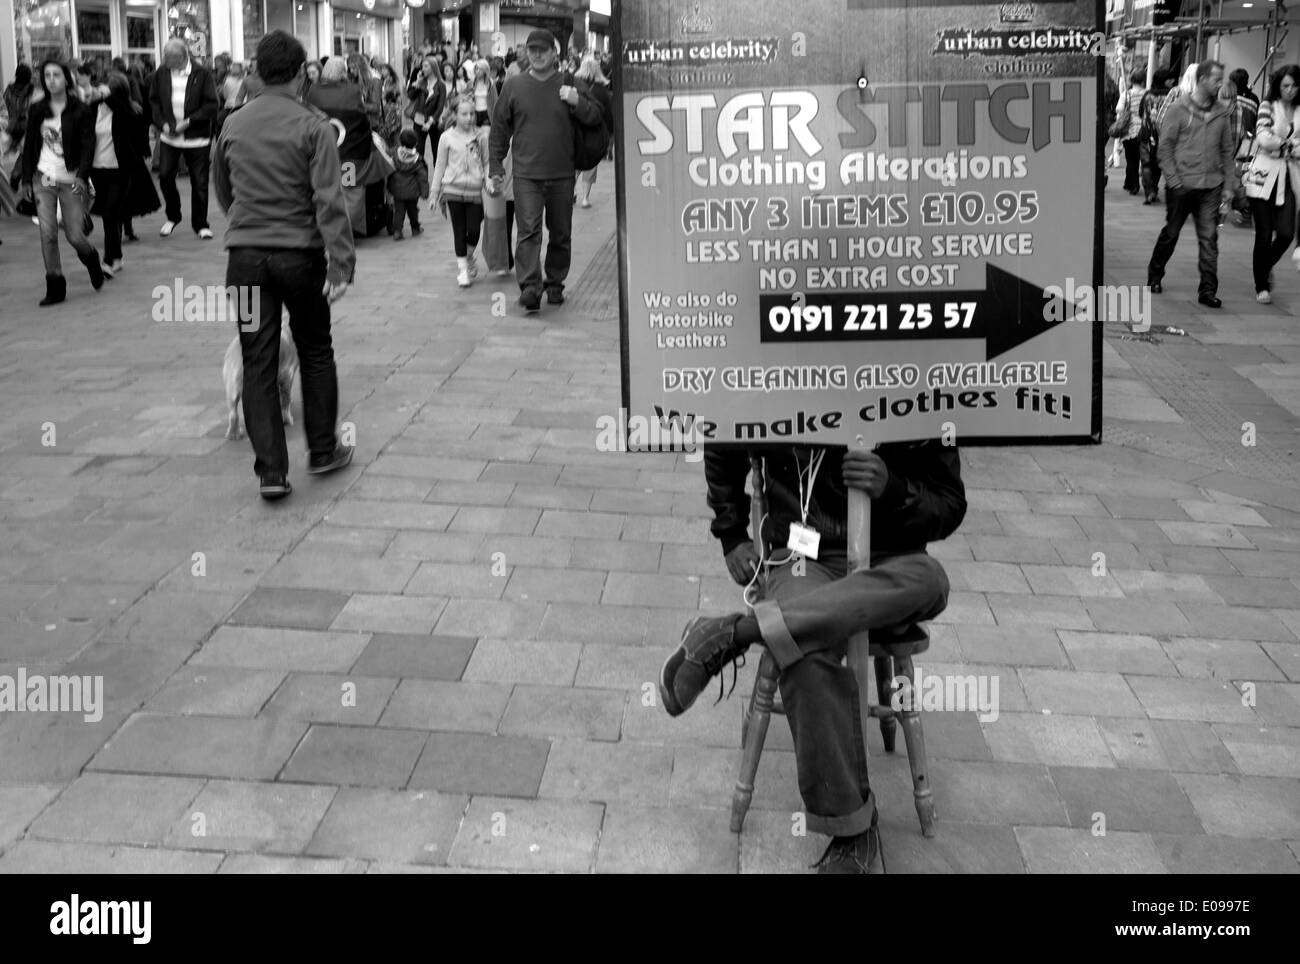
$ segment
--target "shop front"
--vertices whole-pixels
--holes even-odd
[[[331,53],[342,56],[357,52],[387,62],[392,57],[401,53],[401,34],[404,5],[398,0],[334,0],[332,7],[332,19],[333,31]]]
[[[277,29],[288,32],[301,42],[309,58],[315,59],[330,51],[322,49],[320,38],[320,26],[321,4],[312,0],[242,0],[242,25],[244,60],[252,59],[258,42],[265,33]]]
[[[12,11],[13,36],[15,61],[35,65],[47,57],[78,58],[105,71],[114,57],[123,57],[128,63],[141,62],[152,69],[160,58],[162,40],[172,32],[169,27],[172,23],[193,49],[207,46],[209,15],[208,0],[182,0],[164,5],[160,0],[3,0],[0,10],[7,5]],[[12,65],[5,64],[6,71],[11,73]]]

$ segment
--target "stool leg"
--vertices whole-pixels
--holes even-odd
[[[733,794],[730,828],[733,833],[740,833],[753,796],[755,779],[766,737],[776,693],[779,669],[774,658],[765,649],[761,662],[752,697],[753,705],[743,730],[743,744],[740,771]]]
[[[891,707],[893,674],[890,657],[877,657],[873,660],[879,704],[883,708]],[[885,753],[895,753],[896,733],[896,722],[892,715],[880,718],[880,730]]]
[[[924,837],[935,836],[935,809],[929,781],[924,736],[919,712],[916,707],[918,701],[914,700],[911,708],[903,711],[901,721],[913,781],[914,799],[915,806]],[[915,692],[915,676],[911,656],[895,658],[897,673],[906,677]]]

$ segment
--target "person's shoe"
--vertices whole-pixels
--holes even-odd
[[[284,475],[269,473],[260,477],[260,494],[263,499],[270,501],[281,499],[289,495],[292,491],[292,486]]]
[[[401,228],[392,233],[393,241],[399,241],[403,240],[404,236],[404,232]],[[412,233],[415,234],[414,230]]]
[[[47,289],[45,297],[39,302],[39,306],[47,306],[63,302],[66,297],[66,279],[60,274],[45,274]]]
[[[93,250],[90,254],[85,256],[79,255],[79,259],[87,269],[93,289],[97,291],[102,288],[105,278],[99,254]]]
[[[411,226],[411,234],[412,238],[420,236],[424,233],[423,228],[417,224]]]
[[[496,276],[501,277],[506,277],[510,275],[511,271],[505,268],[501,268],[495,272]]]
[[[1150,291],[1154,294],[1159,294],[1163,293],[1162,283],[1158,281],[1149,282]]]
[[[116,268],[114,262],[103,261],[101,265],[101,270],[105,279],[112,280],[116,274]]]
[[[203,240],[211,240],[215,237],[213,231],[209,228],[206,227],[199,230],[198,233],[199,238]]]
[[[1222,306],[1222,301],[1215,295],[1207,293],[1202,293],[1198,298],[1199,303],[1211,308],[1217,309]]]
[[[580,205],[583,209],[590,209],[592,206],[591,202],[587,199],[583,199]]]
[[[521,293],[518,304],[530,315],[539,311],[541,302],[540,295],[535,289],[529,289]]]
[[[123,236],[123,240],[127,242],[137,242],[139,239],[137,235],[132,231],[124,231]]]
[[[815,866],[819,874],[884,874],[885,870],[877,819],[877,815],[873,815],[871,827],[863,833],[852,837],[834,837]]]
[[[462,288],[470,287],[471,281],[467,264],[463,263],[458,267],[457,282],[458,286]]]
[[[739,612],[720,617],[696,617],[684,629],[681,644],[667,659],[661,669],[658,687],[661,700],[670,716],[679,716],[690,707],[712,678],[721,674],[725,666],[744,656],[749,644],[737,644],[734,639],[736,624],[743,617]]]
[[[564,305],[565,299],[562,289],[553,287],[546,290],[548,304],[557,305]]]
[[[1297,271],[1300,271],[1300,249],[1298,249],[1292,253],[1292,259]]]
[[[337,444],[333,452],[327,455],[319,457],[315,455],[310,456],[307,471],[311,474],[316,475],[328,473],[347,466],[353,458],[355,447],[349,445]]]
[[[1271,293],[1267,290],[1257,292],[1256,296],[1256,300],[1258,304],[1268,305],[1272,303]]]
[[[179,222],[171,221],[169,220],[164,223],[160,229],[159,234],[162,237],[169,237],[175,229],[175,228],[179,226]]]

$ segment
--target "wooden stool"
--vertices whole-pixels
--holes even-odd
[[[929,635],[918,623],[899,634],[877,630],[853,637],[848,644],[848,661],[857,678],[864,736],[867,720],[878,717],[885,752],[894,753],[897,722],[901,721],[913,783],[914,802],[924,837],[935,837],[935,810],[929,782],[924,737],[916,700],[915,677],[912,657],[929,649]],[[730,829],[733,833],[740,833],[753,796],[755,779],[772,712],[784,715],[778,692],[779,666],[769,650],[764,649],[757,677],[742,723],[742,757],[739,775],[733,795]],[[906,678],[913,694],[910,708],[896,714],[891,706],[892,682],[896,676]],[[879,705],[868,705],[869,681],[868,662],[874,663]]]

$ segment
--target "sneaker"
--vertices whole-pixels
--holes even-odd
[[[518,303],[526,312],[530,314],[538,312],[540,308],[540,296],[538,292],[532,288],[521,293]]]
[[[553,287],[546,290],[548,304],[557,305],[564,305],[565,299],[562,289]]]
[[[355,446],[337,444],[333,452],[324,456],[319,457],[315,455],[310,456],[307,472],[314,475],[325,474],[347,466],[351,462],[355,450]]]
[[[199,238],[203,240],[211,240],[215,237],[213,231],[209,228],[206,227],[199,230],[198,233]]]
[[[502,268],[503,269],[499,269],[494,273],[499,277],[507,277],[512,273],[510,269]]]
[[[423,234],[423,228],[418,225],[413,225],[411,229],[411,235],[413,238],[419,236]]]
[[[456,280],[459,287],[463,288],[470,287],[471,281],[468,266],[459,269]]]
[[[1268,305],[1272,303],[1271,293],[1268,290],[1258,291],[1256,295],[1256,300],[1258,304]]]
[[[580,204],[581,208],[586,209],[590,209],[592,206],[591,202],[585,199]]]
[[[168,220],[164,223],[160,229],[159,233],[161,237],[169,237],[175,229],[180,223]]]
[[[288,496],[292,491],[292,486],[284,475],[274,474],[268,474],[260,477],[260,496],[267,501],[274,501]]]
[[[874,813],[870,828],[862,834],[849,837],[834,837],[821,857],[815,865],[819,874],[884,874],[885,870],[877,818]]]
[[[749,646],[734,642],[735,627],[743,614],[735,613],[721,617],[696,617],[684,628],[681,645],[667,659],[661,669],[658,688],[661,700],[669,715],[676,717],[688,709],[714,676],[719,676],[726,665],[742,658]]]
[[[119,259],[115,261],[104,261],[101,266],[101,270],[105,278],[109,279],[113,279],[122,267],[122,261]]]

